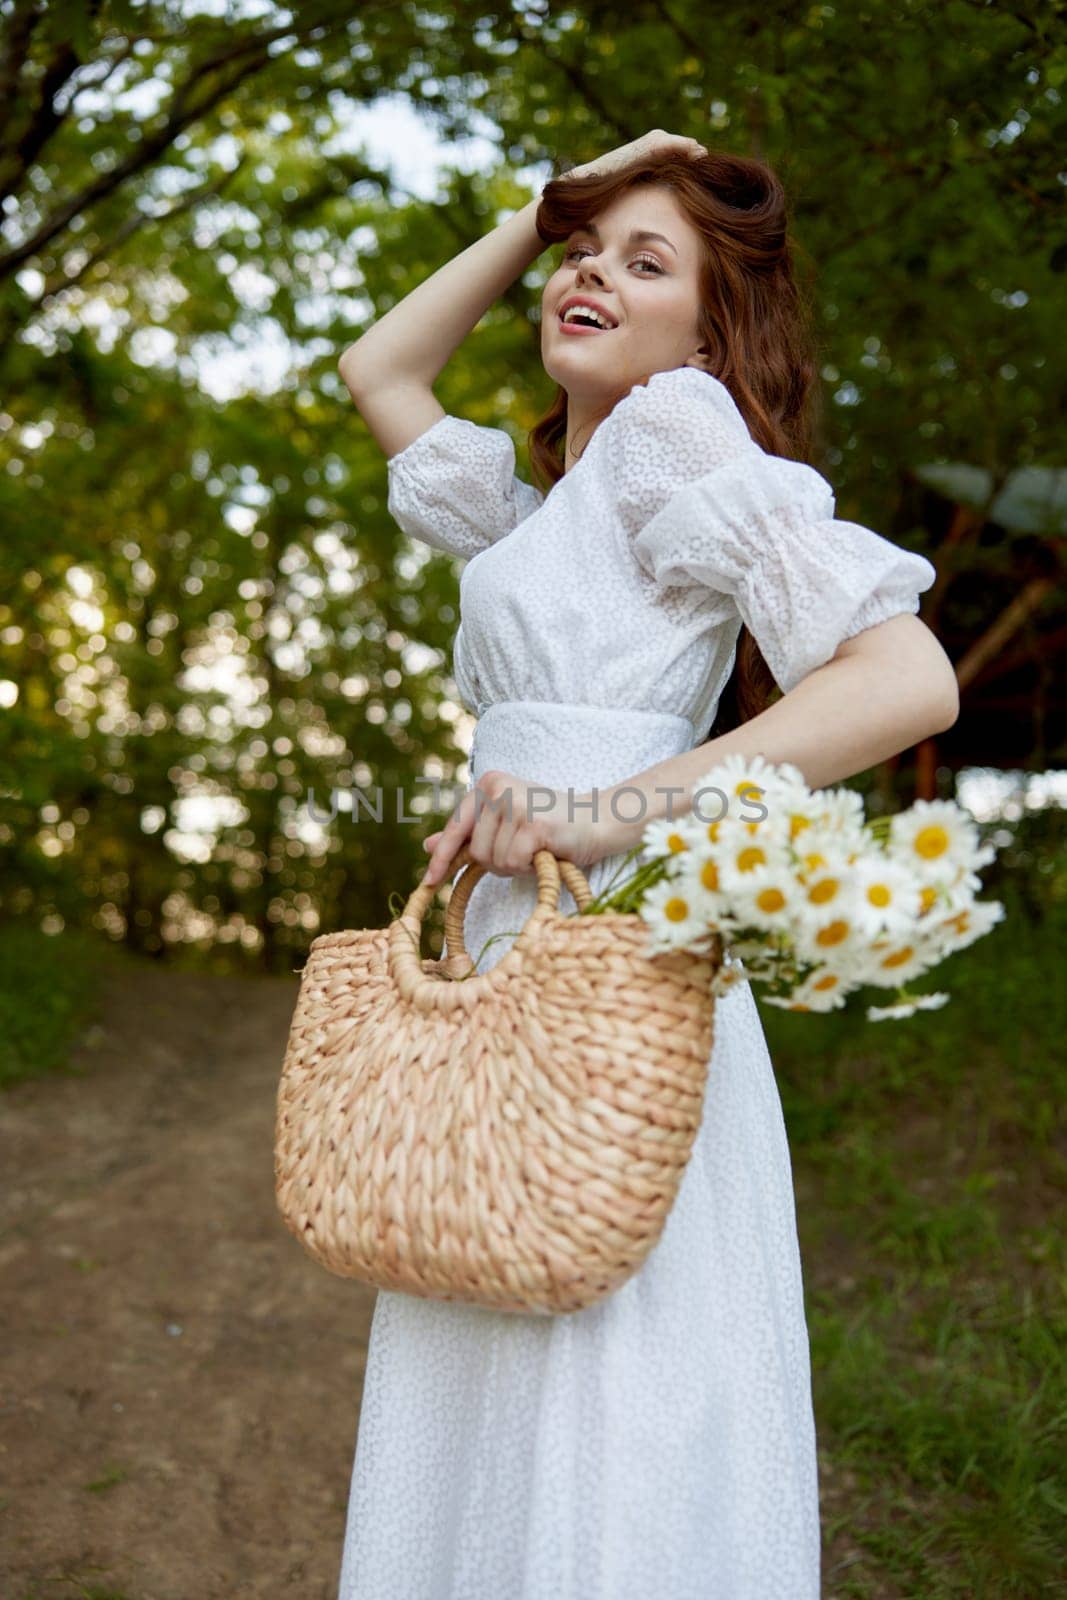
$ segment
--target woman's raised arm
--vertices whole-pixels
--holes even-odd
[[[431,387],[453,352],[490,307],[546,247],[535,227],[539,196],[494,229],[448,261],[389,310],[343,353],[337,366],[360,413],[387,458],[397,454],[445,414]]]

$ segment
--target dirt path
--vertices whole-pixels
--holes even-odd
[[[330,1275],[303,1253],[275,1210],[272,1158],[275,1093],[299,979],[229,979],[146,969],[108,976],[101,1032],[74,1054],[88,1075],[24,1084],[0,1098],[2,1388],[0,1392],[0,1595],[9,1600],[227,1600],[240,1595],[335,1600],[373,1290]]]

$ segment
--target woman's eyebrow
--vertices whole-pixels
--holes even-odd
[[[677,255],[677,249],[664,235],[648,230],[633,229],[630,234],[628,242],[654,240],[664,243]],[[600,235],[595,224],[590,223],[573,230],[577,232],[586,232],[599,241]]]

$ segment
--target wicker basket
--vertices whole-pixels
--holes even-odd
[[[452,866],[465,866],[445,910],[446,955],[440,962],[419,957],[423,917],[437,889],[421,883],[390,927],[325,934],[312,941],[295,1008],[278,1092],[275,1143],[276,1199],[287,1227],[328,1271],[385,1289],[512,1312],[550,1314],[585,1308],[620,1287],[638,1268],[662,1234],[700,1123],[713,1033],[712,979],[722,960],[721,940],[707,956],[683,951],[647,954],[648,926],[637,914],[566,915],[558,911],[561,875],[580,909],[592,898],[587,879],[576,866],[543,849],[536,854],[537,903],[511,947],[487,972],[476,974],[463,942],[463,917],[471,892],[486,870],[463,847]]]

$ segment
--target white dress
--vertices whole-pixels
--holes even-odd
[[[608,1299],[575,1314],[521,1315],[379,1291],[371,1331],[341,1570],[339,1600],[819,1600],[820,1568],[817,1461],[808,1347],[789,1148],[776,1083],[752,989],[740,981],[718,1002],[703,1122],[663,1235],[638,1272]],[[815,469],[762,451],[722,383],[693,368],[677,368],[633,388],[596,430],[581,459],[545,496],[517,476],[509,434],[447,414],[389,462],[389,509],[405,533],[466,559],[453,664],[458,693],[477,717],[470,782],[491,768],[578,793],[616,783],[705,740],[732,664],[741,620],[752,630],[783,692],[832,655],[840,641],[899,612],[913,611],[936,575],[931,563],[855,523],[834,520],[834,493]],[[478,961],[483,972],[501,958],[534,905],[533,877],[486,875],[472,893],[464,930],[473,956],[493,932],[508,931]],[[622,858],[615,855],[586,873],[595,893]]]

